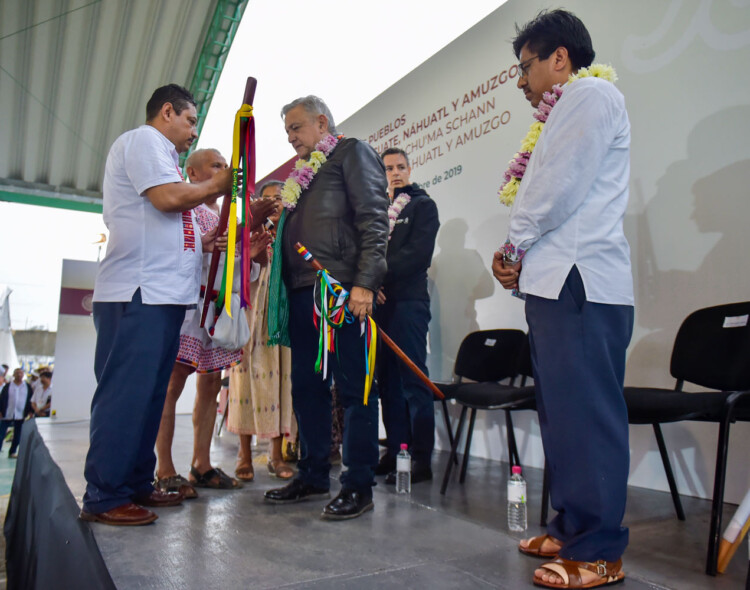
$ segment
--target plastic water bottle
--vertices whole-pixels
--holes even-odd
[[[397,456],[396,467],[396,492],[400,494],[410,494],[411,490],[411,457],[407,450],[408,446],[407,444],[400,444],[401,449]]]
[[[507,492],[507,497],[508,505],[507,509],[508,527],[510,531],[517,532],[521,532],[527,529],[526,483],[522,475],[522,470],[521,466],[516,465],[512,467],[512,475],[508,481]]]

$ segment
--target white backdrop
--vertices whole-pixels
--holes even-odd
[[[611,63],[620,75],[618,86],[625,95],[632,124],[631,198],[625,228],[631,245],[636,289],[636,328],[629,351],[626,384],[673,387],[668,368],[673,338],[683,318],[699,307],[750,299],[750,264],[745,253],[750,245],[745,226],[750,216],[750,117],[748,113],[750,46],[750,3],[746,0],[682,0],[663,1],[569,0],[565,6],[582,18],[591,33],[599,62]],[[497,287],[488,270],[492,253],[505,239],[509,212],[495,197],[504,170],[532,120],[531,109],[516,85],[516,59],[510,46],[516,22],[525,23],[549,3],[535,0],[511,0],[339,125],[345,134],[368,140],[379,151],[396,144],[409,152],[413,167],[412,180],[424,184],[438,205],[442,224],[430,274],[433,299],[429,367],[433,377],[449,378],[457,348],[464,335],[475,329],[496,327],[525,328],[522,304]],[[710,498],[712,488],[717,426],[682,422],[663,427],[681,493]],[[631,428],[631,485],[668,489],[650,426]],[[750,423],[733,426],[726,499],[738,503],[750,486],[750,466],[743,452],[750,446]],[[507,460],[501,413],[487,413],[479,422],[473,450],[478,455]],[[523,463],[541,467],[543,460],[536,418],[530,412],[515,419]],[[390,60],[399,53],[396,47],[383,50]]]

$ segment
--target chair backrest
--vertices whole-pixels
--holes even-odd
[[[742,302],[701,309],[690,314],[683,322],[676,337],[671,360],[670,371],[673,377],[708,388],[726,391],[750,390],[750,302]]]
[[[518,361],[525,337],[524,331],[509,329],[496,329],[472,332],[463,339],[456,357],[454,372],[459,378],[480,382],[490,382],[497,381],[518,375]]]

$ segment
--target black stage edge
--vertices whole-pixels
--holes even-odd
[[[48,590],[52,588],[68,588],[106,590],[116,588],[111,578],[89,526],[78,519],[79,508],[58,466],[52,459],[33,419],[25,422],[4,528],[6,542],[7,586],[8,590]]]

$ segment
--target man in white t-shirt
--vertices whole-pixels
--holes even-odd
[[[187,307],[197,305],[202,257],[201,237],[196,231],[191,209],[231,190],[232,170],[223,170],[202,183],[185,184],[178,167],[178,154],[187,151],[198,136],[195,100],[185,88],[172,84],[156,89],[146,107],[147,123],[120,136],[109,150],[103,181],[103,217],[110,233],[106,255],[99,267],[95,284],[93,311],[97,340],[94,368],[98,384],[92,401],[89,448],[85,468],[86,487],[80,519],[114,525],[142,525],[155,521],[158,515],[142,506],[171,506],[182,502],[182,494],[156,491],[152,485],[155,463],[154,447],[170,374],[176,357],[180,329]]]
[[[31,400],[32,409],[35,417],[50,417],[52,390],[51,382],[52,376],[52,372],[48,370],[44,370],[39,373],[39,386],[34,391]]]

